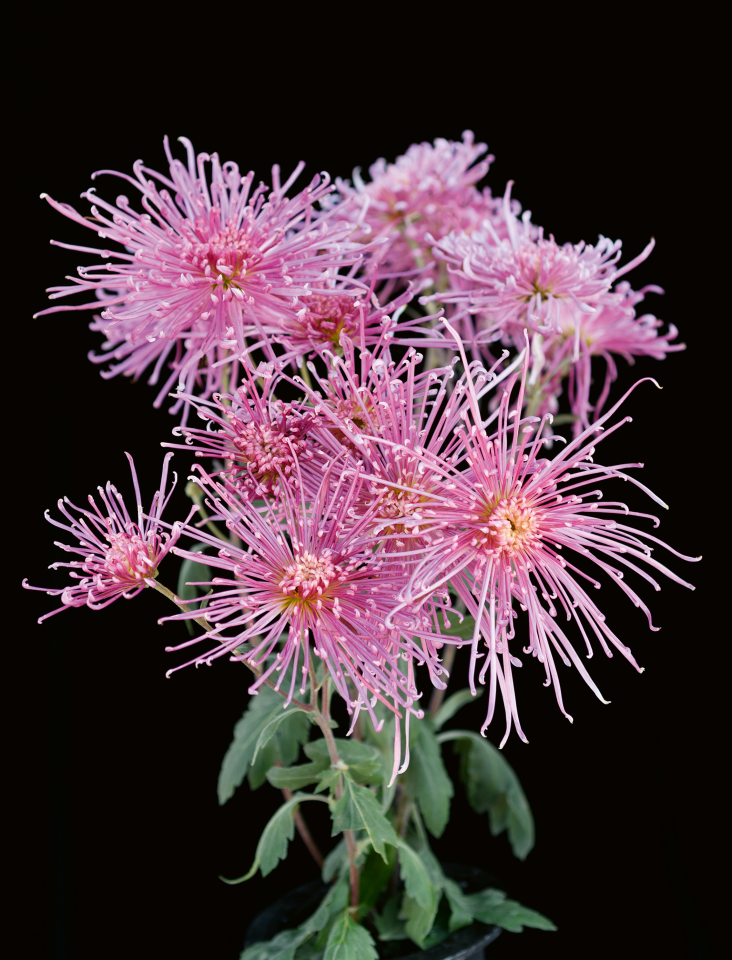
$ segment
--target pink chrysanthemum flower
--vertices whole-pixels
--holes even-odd
[[[306,491],[316,491],[322,480],[322,471],[328,462],[319,445],[309,436],[317,421],[316,415],[298,405],[277,400],[274,394],[280,378],[273,374],[274,365],[262,363],[254,375],[245,365],[245,378],[235,394],[215,394],[212,401],[200,401],[192,395],[183,395],[183,399],[197,409],[198,417],[208,422],[206,429],[185,426],[173,429],[173,434],[185,436],[185,444],[162,443],[162,446],[194,452],[197,457],[207,457],[224,460],[224,470],[211,475],[220,477],[231,490],[244,499],[270,498],[279,499],[284,484],[296,491],[304,481]],[[254,376],[260,377],[263,385],[260,390]]]
[[[462,144],[437,138],[433,145],[428,143],[414,144],[392,164],[381,158],[368,169],[372,180],[367,184],[361,180],[359,167],[354,172],[354,187],[337,180],[342,195],[353,199],[365,212],[364,225],[374,237],[392,236],[393,240],[386,257],[390,269],[409,272],[419,265],[419,260],[429,249],[426,236],[441,237],[453,230],[470,231],[478,227],[484,218],[496,219],[496,227],[500,230],[502,211],[487,189],[480,193],[474,185],[485,176],[493,159],[491,155],[477,162],[487,149],[484,143],[475,144],[472,131],[464,131]]]
[[[343,338],[344,358],[329,358],[326,375],[321,378],[314,366],[311,372],[320,391],[301,384],[320,421],[316,432],[322,434],[324,427],[349,450],[354,460],[361,463],[367,480],[363,498],[354,509],[367,511],[373,516],[373,534],[392,551],[414,560],[432,536],[421,528],[430,526],[432,494],[442,486],[461,450],[462,440],[454,429],[462,423],[468,399],[465,374],[452,386],[454,361],[446,367],[418,372],[424,357],[411,346],[398,362],[391,358],[387,342],[373,353],[364,349],[357,353],[353,343]],[[510,376],[519,361],[515,361],[498,376],[478,363],[471,364],[469,371],[481,396]]]
[[[623,356],[631,365],[637,356],[648,356],[658,360],[664,359],[668,353],[685,349],[685,343],[671,343],[679,333],[673,323],[666,334],[658,334],[663,323],[650,313],[636,317],[635,307],[648,292],[664,293],[658,286],[647,286],[638,291],[633,291],[628,283],[623,280],[594,313],[587,314],[565,303],[560,305],[558,313],[560,335],[551,338],[535,352],[542,354],[537,358],[543,367],[542,376],[549,381],[556,381],[569,373],[569,397],[572,414],[576,416],[575,435],[590,426],[590,414],[594,412],[594,420],[600,416],[608,397],[611,385],[617,378],[617,368],[613,354]],[[599,357],[604,358],[606,365],[606,374],[600,394],[594,405],[590,401],[590,389],[592,382],[592,360]]]
[[[621,268],[615,268],[621,253],[621,241],[613,242],[601,236],[597,247],[580,243],[559,245],[552,236],[545,238],[541,227],[535,236],[528,210],[519,222],[509,208],[512,182],[508,183],[504,200],[504,210],[509,239],[501,239],[486,220],[483,228],[470,234],[454,232],[440,240],[435,238],[434,255],[447,262],[449,271],[458,281],[454,290],[422,298],[424,302],[435,299],[458,306],[454,319],[462,313],[484,315],[480,339],[489,340],[508,335],[521,350],[524,329],[528,328],[541,334],[560,333],[559,314],[561,305],[565,303],[589,314],[607,301],[613,283],[648,257],[655,244],[652,240],[640,255]]]
[[[222,387],[218,364],[225,364],[232,339],[238,355],[246,349],[248,335],[256,334],[262,323],[285,314],[296,315],[299,296],[308,296],[324,277],[337,275],[339,268],[361,262],[365,246],[351,242],[357,212],[347,203],[319,212],[315,206],[333,190],[327,175],[319,176],[291,199],[285,195],[305,165],[300,163],[286,183],[280,184],[279,167],[272,167],[273,188],[269,195],[263,183],[253,189],[253,171],[242,177],[235,163],[219,163],[218,155],[195,154],[189,141],[181,137],[188,154],[188,167],[172,157],[166,137],[164,143],[170,167],[168,176],[149,169],[139,161],[134,165],[135,178],[105,170],[128,181],[141,195],[142,213],[135,211],[125,196],[118,197],[116,206],[97,198],[91,190],[81,195],[93,203],[91,220],[69,206],[46,198],[54,208],[76,222],[96,231],[101,240],[121,243],[127,253],[62,244],[66,248],[117,259],[81,269],[71,285],[51,288],[52,299],[83,291],[95,294],[93,301],[77,306],[55,306],[38,314],[103,307],[103,313],[93,326],[108,335],[104,354],[91,358],[100,363],[110,356],[115,362],[105,377],[123,373],[138,377],[154,363],[149,383],[158,383],[165,362],[171,366],[155,402],[158,406],[176,379],[186,393],[201,392],[205,396]],[[210,183],[203,167],[211,161]]]
[[[92,510],[76,507],[67,499],[58,501],[58,507],[69,524],[58,522],[46,513],[49,522],[78,540],[77,547],[55,542],[64,551],[80,555],[83,559],[53,563],[50,569],[70,568],[74,583],[60,589],[33,587],[23,580],[25,589],[41,590],[52,596],[61,596],[63,605],[40,618],[38,623],[69,607],[88,606],[94,610],[102,609],[121,597],[128,599],[135,596],[147,586],[154,586],[160,563],[180,537],[181,524],[168,525],[170,533],[161,530],[161,516],[175,486],[175,477],[170,491],[166,494],[169,461],[174,454],[168,453],[164,459],[160,488],[155,494],[148,514],[143,512],[140,490],[132,456],[126,454],[130,464],[137,508],[136,522],[131,519],[122,496],[111,483],[98,489],[103,506],[102,511],[92,496],[87,497]],[[80,515],[75,517],[68,508]],[[189,520],[197,508],[193,508]]]
[[[373,708],[378,698],[399,716],[405,711],[421,718],[414,678],[414,661],[427,663],[433,683],[444,687],[437,650],[447,638],[434,634],[428,614],[405,611],[394,617],[388,629],[385,622],[406,584],[405,572],[382,551],[376,550],[368,532],[372,519],[369,515],[353,516],[365,482],[359,472],[335,461],[325,475],[316,497],[308,504],[284,485],[280,508],[276,515],[268,504],[260,509],[232,500],[223,486],[203,475],[203,486],[216,497],[212,507],[243,546],[224,546],[213,537],[195,532],[196,538],[218,549],[217,556],[207,556],[207,563],[227,573],[207,584],[216,590],[200,613],[193,611],[164,619],[184,619],[202,615],[213,627],[207,634],[167,650],[180,650],[204,640],[217,640],[219,646],[168,672],[193,663],[202,664],[227,654],[262,672],[250,689],[254,694],[269,677],[277,678],[277,690],[288,676],[287,703],[291,701],[298,687],[303,693],[314,656],[320,659],[354,718],[363,707],[377,724]],[[175,553],[192,559],[200,556],[176,548]]]
[[[590,658],[593,633],[608,657],[614,648],[640,670],[630,651],[608,626],[605,615],[590,597],[580,580],[599,588],[601,583],[563,554],[574,551],[609,576],[646,615],[653,630],[649,608],[624,578],[624,570],[631,570],[660,590],[654,572],[694,589],[652,556],[656,544],[689,561],[652,535],[623,522],[628,517],[649,518],[617,502],[596,503],[603,493],[592,485],[614,478],[629,480],[663,506],[662,501],[623,471],[634,464],[606,467],[593,462],[596,444],[631,418],[625,418],[608,429],[603,428],[628,395],[550,460],[541,459],[543,419],[534,438],[535,417],[510,420],[510,391],[502,395],[495,435],[487,436],[474,390],[470,387],[470,412],[464,432],[466,471],[455,470],[442,498],[432,496],[432,542],[414,573],[402,601],[409,605],[449,583],[476,621],[471,649],[470,686],[474,692],[481,637],[488,651],[478,678],[482,684],[490,673],[490,695],[484,731],[494,715],[497,687],[501,688],[506,714],[505,744],[513,721],[521,738],[526,739],[519,722],[512,667],[522,666],[511,647],[517,636],[517,607],[528,613],[528,632],[523,652],[537,658],[544,668],[547,685],[553,685],[560,708],[566,716],[554,657],[575,666],[597,696],[603,699],[557,618],[560,609],[579,628]],[[525,390],[527,372],[524,368],[519,394]],[[522,409],[521,395],[515,409]]]

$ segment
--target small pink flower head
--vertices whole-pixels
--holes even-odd
[[[277,342],[285,351],[278,357],[278,364],[300,365],[303,357],[325,356],[328,352],[337,355],[342,353],[341,337],[351,338],[364,345],[372,345],[379,342],[387,331],[396,324],[406,305],[413,299],[415,292],[411,284],[397,297],[381,305],[374,293],[374,286],[381,277],[373,270],[370,286],[353,289],[335,284],[333,280],[314,286],[312,294],[299,298],[299,308],[295,315],[284,313],[261,326],[262,341],[253,345],[263,347],[269,342]]]
[[[632,365],[636,356],[649,356],[661,361],[668,353],[685,349],[685,344],[671,343],[679,333],[674,325],[670,325],[667,334],[658,334],[663,323],[650,313],[636,317],[635,305],[642,301],[647,292],[664,293],[658,286],[648,286],[639,291],[633,291],[628,282],[622,281],[605,299],[594,313],[585,313],[572,304],[560,304],[558,315],[560,334],[549,339],[541,351],[540,362],[545,369],[565,373],[569,363],[569,396],[572,413],[578,418],[575,422],[575,435],[590,426],[590,413],[595,421],[602,412],[612,384],[618,377],[614,354],[622,355]],[[592,360],[599,357],[605,359],[606,369],[604,384],[594,405],[590,401],[590,388],[593,381]]]
[[[113,206],[89,191],[82,195],[92,202],[93,219],[85,218],[71,207],[47,198],[49,203],[70,219],[96,231],[101,240],[120,243],[127,252],[114,254],[109,250],[63,245],[71,249],[100,254],[106,262],[79,270],[80,278],[71,285],[51,288],[53,299],[84,291],[95,294],[93,301],[77,306],[56,306],[41,312],[104,308],[94,327],[106,333],[105,355],[93,358],[98,363],[110,355],[116,362],[108,374],[124,373],[137,377],[153,364],[150,382],[157,384],[166,361],[171,368],[156,400],[158,406],[176,379],[186,393],[201,392],[205,397],[221,387],[220,368],[212,366],[234,345],[238,354],[246,350],[246,336],[256,332],[262,323],[285,314],[296,316],[299,295],[307,297],[324,276],[362,260],[365,246],[348,240],[356,227],[350,203],[318,211],[315,206],[333,190],[327,175],[319,176],[290,200],[285,194],[305,166],[301,162],[285,184],[280,184],[279,167],[272,167],[273,191],[262,184],[253,188],[254,172],[242,176],[232,161],[221,165],[217,155],[194,154],[190,142],[181,137],[189,155],[187,166],[172,157],[166,137],[164,144],[170,167],[169,176],[146,168],[139,160],[134,166],[135,178],[104,170],[127,181],[140,193],[141,213],[122,195]],[[204,167],[211,162],[210,178]]]
[[[57,522],[46,513],[46,520],[78,540],[77,547],[55,542],[64,551],[78,554],[83,559],[51,564],[51,569],[70,568],[74,583],[60,589],[34,587],[23,581],[25,589],[42,590],[52,596],[61,596],[63,606],[39,618],[40,622],[68,607],[88,606],[96,610],[107,606],[121,596],[128,600],[146,587],[154,585],[160,563],[180,536],[180,525],[174,524],[169,533],[161,532],[161,516],[175,486],[175,478],[170,491],[166,496],[168,465],[173,453],[168,453],[164,460],[160,489],[155,493],[149,513],[143,513],[139,486],[133,460],[128,453],[137,507],[135,522],[131,519],[122,496],[111,483],[98,488],[103,507],[101,511],[92,495],[88,498],[91,510],[75,507],[66,499],[58,501],[58,507],[69,524]],[[73,516],[69,509],[74,510],[79,516]]]
[[[553,236],[545,238],[541,227],[536,235],[528,210],[519,222],[509,208],[511,185],[509,181],[504,199],[504,208],[508,239],[501,239],[486,220],[483,229],[467,234],[454,232],[435,243],[433,250],[435,256],[447,262],[449,272],[457,279],[454,290],[438,296],[441,301],[458,305],[460,312],[485,314],[484,338],[501,331],[512,337],[520,350],[523,344],[523,330],[528,328],[544,335],[560,333],[559,312],[563,303],[590,314],[607,300],[613,283],[645,259],[654,247],[653,240],[638,257],[620,269],[615,266],[620,256],[621,242],[601,237],[596,248],[583,243],[558,245]],[[435,295],[422,300],[439,298]]]
[[[188,662],[200,664],[224,655],[247,663],[260,674],[250,691],[254,693],[272,677],[278,690],[287,677],[287,703],[299,689],[304,692],[314,655],[321,660],[352,715],[365,708],[377,723],[373,708],[378,698],[400,717],[406,711],[421,717],[414,677],[414,661],[426,662],[435,684],[443,685],[437,650],[446,639],[435,633],[427,614],[402,612],[387,629],[386,620],[406,582],[403,569],[375,546],[368,534],[371,516],[356,517],[353,509],[362,494],[363,478],[342,461],[331,464],[315,497],[308,503],[285,486],[277,515],[268,504],[261,509],[233,500],[224,487],[204,475],[202,483],[214,499],[211,507],[243,545],[221,547],[221,542],[195,530],[195,538],[219,548],[217,556],[207,556],[207,562],[226,573],[209,584],[216,590],[200,613],[180,614],[166,619],[187,619],[202,615],[213,627],[204,637],[220,645]],[[200,637],[169,650],[186,648],[204,639]],[[180,556],[190,555],[176,547]]]
[[[475,144],[472,131],[464,131],[461,144],[438,138],[434,143],[413,144],[395,163],[388,164],[382,157],[368,169],[372,180],[366,184],[361,180],[359,168],[354,173],[354,187],[338,182],[342,194],[355,200],[365,212],[363,224],[376,237],[396,235],[387,257],[387,262],[392,269],[409,271],[417,265],[417,258],[426,252],[425,236],[429,233],[439,238],[453,229],[468,230],[475,227],[484,216],[492,214],[493,206],[489,192],[480,193],[474,186],[488,171],[492,155],[476,163],[488,148],[482,143]]]
[[[449,495],[433,499],[432,543],[415,569],[403,598],[406,605],[448,584],[477,621],[471,647],[470,685],[474,692],[479,659],[486,656],[478,678],[484,684],[489,673],[490,696],[484,731],[494,715],[498,687],[502,692],[506,714],[505,744],[513,721],[521,738],[525,740],[518,718],[513,669],[522,665],[514,646],[523,633],[523,652],[536,658],[544,668],[547,685],[553,685],[560,709],[571,720],[564,708],[555,658],[575,667],[598,697],[603,699],[558,619],[562,611],[583,637],[590,658],[592,634],[609,657],[613,646],[640,670],[630,651],[611,630],[604,615],[583,584],[601,588],[600,580],[573,565],[573,551],[611,579],[646,615],[653,630],[649,608],[624,578],[627,570],[660,589],[653,572],[692,588],[653,556],[656,544],[689,561],[658,539],[626,521],[631,517],[658,520],[629,510],[622,502],[596,502],[603,494],[595,485],[616,478],[632,482],[664,507],[664,503],[619,467],[604,467],[595,462],[596,445],[630,418],[604,429],[627,395],[589,429],[562,448],[552,460],[542,458],[544,418],[535,434],[536,417],[510,417],[511,390],[504,392],[497,414],[497,431],[489,437],[477,403],[477,391],[470,389],[471,403],[464,430],[465,464],[450,477]],[[525,368],[514,409],[521,410],[527,375]],[[528,628],[521,628],[517,608],[527,614]]]
[[[185,444],[162,443],[164,447],[194,451],[197,457],[208,457],[225,460],[225,468],[213,476],[220,476],[231,490],[244,499],[279,498],[284,484],[297,491],[304,477],[306,489],[319,486],[325,459],[309,435],[318,420],[312,411],[302,410],[296,405],[279,401],[273,396],[280,377],[273,375],[273,364],[261,364],[255,374],[244,366],[245,377],[235,394],[215,394],[212,401],[200,401],[189,394],[182,397],[198,411],[198,417],[207,422],[207,429],[184,426],[174,429],[173,434],[185,436]],[[259,388],[254,376],[262,378],[263,388]]]

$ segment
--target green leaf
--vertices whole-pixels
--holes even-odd
[[[465,783],[468,800],[476,812],[488,812],[491,834],[496,835],[506,828],[514,854],[523,860],[534,846],[535,836],[533,817],[527,800],[516,774],[501,754],[489,741],[473,731],[449,730],[439,734],[437,738],[440,743],[456,739],[455,749],[461,756],[461,777]]]
[[[269,941],[257,942],[240,953],[240,960],[293,960],[296,949],[304,941],[308,935],[300,930],[284,930]]]
[[[506,899],[505,893],[491,888],[479,892],[465,897],[468,907],[476,919],[484,923],[497,925],[511,932],[521,932],[524,926],[550,931],[557,930],[556,926],[547,918],[537,912],[514,901]]]
[[[344,793],[333,809],[333,836],[344,830],[365,829],[372,845],[386,863],[388,859],[384,844],[398,845],[399,841],[391,824],[382,813],[375,795],[366,787],[357,785],[345,774],[344,779]]]
[[[251,696],[246,710],[234,729],[234,738],[228,749],[223,761],[218,782],[218,803],[223,804],[231,797],[246,775],[254,754],[255,747],[262,731],[272,718],[282,713],[283,698],[268,687],[263,687],[258,695]]]
[[[317,778],[319,782],[315,792],[318,793],[333,789],[334,790],[342,771],[335,769],[329,769],[318,774]]]
[[[400,906],[401,896],[397,894],[387,901],[381,914],[374,914],[373,917],[379,936],[379,940],[386,941],[408,939],[408,934],[406,933],[404,921],[398,917]]]
[[[469,689],[463,689],[453,694],[443,702],[433,720],[435,730],[439,731],[445,723],[453,717],[459,709],[481,696],[483,692],[483,688],[479,688],[474,697],[471,693]]]
[[[307,800],[316,800],[327,802],[326,798],[321,797],[311,794],[297,793],[280,807],[266,825],[257,846],[254,863],[247,874],[233,881],[222,877],[225,882],[232,885],[248,880],[260,869],[262,876],[266,876],[276,867],[278,862],[287,856],[289,842],[294,838],[295,827],[293,817],[294,808],[301,802]]]
[[[336,919],[330,932],[323,960],[377,960],[378,955],[374,941],[367,929],[352,918],[347,908]]]
[[[272,786],[281,789],[297,790],[309,784],[317,781],[321,768],[316,762],[289,767],[272,766],[266,773],[266,778]]]
[[[424,863],[419,854],[400,838],[397,843],[399,851],[400,875],[405,884],[407,895],[414,900],[422,907],[426,909],[436,909],[436,892]]]
[[[438,893],[432,883],[424,863],[420,856],[401,838],[398,842],[399,852],[400,874],[405,884],[405,892],[399,917],[406,921],[405,931],[410,938],[421,947],[433,926],[439,903]]]
[[[456,882],[444,876],[442,886],[450,906],[451,914],[449,922],[449,929],[451,932],[472,923],[474,917],[466,896]]]
[[[387,862],[372,848],[369,852],[360,873],[359,888],[359,905],[363,915],[374,906],[385,888],[390,878],[396,862],[397,849],[393,846],[387,845]]]
[[[339,757],[348,767],[350,774],[355,781],[361,783],[380,783],[383,777],[381,754],[377,748],[357,740],[337,739],[335,741]],[[325,740],[321,739],[308,743],[305,752],[315,762],[330,763],[330,757]]]
[[[307,712],[300,708],[289,707],[286,711],[281,706],[280,713],[272,716],[266,724],[262,728],[256,743],[252,763],[254,763],[258,752],[266,746],[272,738],[278,731],[279,726],[287,721],[291,723],[292,718],[299,715],[305,724],[309,724],[307,717]],[[302,728],[309,733],[309,727],[306,726]]]
[[[423,947],[426,938],[433,926],[437,911],[437,905],[432,909],[424,908],[405,893],[403,897],[399,918],[405,921],[405,932],[418,946]]]
[[[409,798],[417,802],[426,826],[435,837],[441,836],[449,819],[450,801],[454,793],[453,786],[443,763],[440,746],[429,724],[424,722],[418,725],[418,738],[410,750],[410,764],[404,776],[405,785]]]
[[[329,890],[313,915],[301,925],[299,929],[309,934],[318,932],[324,929],[330,920],[344,909],[348,904],[350,888],[348,875],[343,875]]]
[[[326,855],[322,870],[322,880],[327,883],[331,881],[335,875],[341,871],[346,866],[348,859],[347,848],[345,839],[341,839],[331,852]]]
[[[255,756],[249,769],[248,776],[249,785],[252,790],[256,789],[265,782],[268,770],[279,763],[286,767],[297,759],[301,744],[307,742],[310,732],[311,722],[307,713],[289,707],[280,718],[273,734],[259,751],[255,751]]]

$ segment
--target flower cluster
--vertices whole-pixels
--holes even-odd
[[[489,685],[487,727],[502,693],[508,734],[513,725],[523,739],[514,684],[521,653],[539,661],[565,715],[558,665],[574,666],[599,697],[570,633],[580,636],[590,657],[593,638],[608,656],[616,649],[637,668],[634,657],[585,588],[610,581],[652,620],[642,597],[624,578],[627,571],[657,587],[657,574],[689,586],[652,554],[661,542],[642,528],[650,518],[616,501],[597,501],[606,482],[628,480],[660,502],[622,468],[595,463],[596,445],[625,421],[614,419],[622,400],[603,414],[617,370],[616,356],[662,358],[681,347],[655,317],[635,311],[653,285],[634,292],[623,277],[650,254],[654,243],[622,267],[620,242],[560,244],[521,212],[508,184],[502,201],[477,186],[492,160],[467,131],[461,141],[414,145],[392,165],[378,160],[366,185],[356,173],[353,184],[321,175],[288,198],[302,164],[283,185],[274,166],[271,190],[232,164],[187,148],[187,164],[174,158],[165,140],[169,176],[136,163],[134,178],[119,174],[139,192],[141,213],[122,195],[113,206],[88,192],[93,218],[49,200],[63,214],[126,251],[72,249],[102,254],[105,264],[81,269],[71,286],[52,288],[54,298],[88,290],[94,302],[43,311],[102,308],[93,325],[107,337],[102,355],[115,361],[109,374],[143,375],[160,386],[156,405],[171,391],[181,419],[173,446],[198,458],[191,488],[202,515],[172,524],[161,520],[169,455],[149,514],[143,514],[133,467],[139,517],[132,522],[114,486],[99,491],[105,509],[62,511],[70,525],[50,521],[79,539],[81,560],[71,562],[73,585],[56,591],[65,606],[102,606],[153,585],[181,608],[167,620],[195,621],[205,632],[169,650],[206,647],[185,663],[210,663],[223,655],[252,668],[254,694],[266,683],[282,693],[287,704],[317,676],[330,678],[355,721],[363,709],[379,727],[376,705],[384,702],[397,718],[396,772],[399,765],[399,719],[422,715],[420,682],[444,689],[453,648],[470,645],[469,683]],[[159,563],[169,551],[193,563],[203,550],[216,575],[195,585],[206,595],[187,604],[157,581]],[[551,423],[565,388],[575,436],[550,457]],[[593,362],[601,357],[607,370],[598,397],[591,396]]]

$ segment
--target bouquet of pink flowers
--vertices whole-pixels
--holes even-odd
[[[656,556],[656,547],[689,561],[651,533],[659,521],[612,498],[613,480],[631,482],[660,507],[667,506],[636,478],[637,463],[603,465],[599,443],[625,423],[622,398],[610,399],[618,356],[662,358],[684,346],[655,317],[637,310],[653,286],[634,291],[625,277],[652,252],[653,242],[623,265],[620,240],[560,245],[512,198],[510,181],[501,199],[478,187],[493,160],[468,131],[461,141],[414,144],[393,165],[377,160],[366,183],[356,169],[352,182],[318,175],[298,192],[299,164],[284,183],[274,165],[269,186],[183,141],[187,159],[175,158],[166,139],[167,174],[135,163],[134,176],[114,173],[135,190],[112,204],[88,190],[92,217],[47,197],[57,211],[96,233],[102,246],[65,246],[100,258],[50,295],[65,302],[43,311],[96,310],[91,326],[106,337],[94,363],[112,362],[102,376],[145,377],[178,420],[167,448],[196,457],[185,490],[192,503],[186,516],[168,518],[170,451],[164,455],[160,488],[143,499],[131,456],[134,505],[110,483],[81,507],[60,499],[60,518],[47,517],[65,536],[70,582],[59,588],[31,587],[62,599],[41,621],[73,605],[101,609],[151,587],[174,604],[165,621],[182,621],[170,672],[224,657],[251,672],[250,699],[221,767],[218,799],[224,804],[247,777],[252,790],[268,781],[285,799],[261,835],[254,864],[236,883],[276,868],[297,830],[330,884],[321,902],[299,923],[246,947],[245,960],[363,960],[411,950],[452,942],[461,928],[519,931],[525,926],[554,930],[552,922],[493,888],[469,889],[435,858],[428,839],[446,830],[454,788],[441,754],[447,742],[459,753],[469,801],[524,859],[535,842],[531,810],[516,775],[500,751],[513,729],[526,742],[518,711],[518,668],[533,661],[567,719],[559,672],[573,666],[600,700],[606,702],[584,663],[597,646],[641,669],[590,593],[609,581],[653,622],[649,608],[625,574],[658,586],[660,576],[691,586]],[[326,803],[338,841],[324,858],[304,819],[306,802]],[[455,728],[452,718],[487,686],[486,711],[481,731]],[[466,646],[467,688],[446,695],[458,649]],[[505,724],[498,750],[485,736],[501,707]],[[337,738],[332,694],[337,693],[350,722]],[[81,291],[86,302],[68,305],[64,299]],[[176,590],[162,583],[172,566]]]

